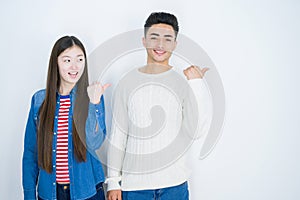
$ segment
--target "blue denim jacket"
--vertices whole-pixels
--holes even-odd
[[[50,174],[38,167],[37,156],[37,122],[39,109],[45,97],[45,90],[40,90],[33,95],[31,102],[31,106],[25,132],[24,147],[22,169],[24,198],[25,200],[36,199],[36,185],[38,189],[38,196],[46,200],[50,200],[56,199],[56,149],[57,133],[56,135],[58,120],[59,101],[61,96],[57,95],[57,103],[54,122],[54,133],[52,149],[52,156],[53,170]],[[69,167],[70,187],[70,191],[71,199],[86,199],[96,194],[96,184],[104,181],[105,179],[101,163],[87,150],[86,162],[77,162],[77,161],[73,152],[73,143],[72,139],[68,139],[69,158],[68,163]],[[105,119],[104,100],[102,95],[101,99],[101,103],[96,105],[90,103],[89,106],[88,117],[86,123],[86,141],[89,147],[89,143],[95,143],[95,141],[90,141],[89,135],[98,135],[98,139],[97,144],[102,143],[106,136]],[[70,93],[71,106],[69,116],[69,138],[72,138],[72,125],[73,107],[75,99],[76,87]],[[96,132],[96,124],[99,125]]]

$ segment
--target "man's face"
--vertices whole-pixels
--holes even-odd
[[[146,49],[147,49],[148,59],[148,64],[151,63],[155,63],[159,64],[168,65],[169,59],[172,53],[176,46],[176,39],[175,32],[172,26],[165,24],[153,24],[148,30],[146,34],[145,38],[143,38],[143,44]]]

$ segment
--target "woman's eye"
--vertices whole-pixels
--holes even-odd
[[[79,58],[78,60],[79,62],[83,62],[85,60],[83,58]]]
[[[66,59],[62,60],[66,63],[68,63],[72,61],[69,59]]]

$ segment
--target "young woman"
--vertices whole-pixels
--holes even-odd
[[[61,200],[74,199],[86,199],[90,200],[97,199],[105,199],[102,184],[104,180],[104,175],[101,163],[87,150],[89,134],[98,134],[103,142],[106,134],[103,93],[109,85],[107,84],[103,86],[99,83],[94,83],[88,87],[88,78],[86,52],[82,43],[75,36],[65,36],[56,41],[51,53],[48,69],[47,82],[46,89],[38,91],[33,95],[25,133],[24,147],[22,169],[23,167],[23,181],[24,199],[42,199],[46,200],[55,199]]]

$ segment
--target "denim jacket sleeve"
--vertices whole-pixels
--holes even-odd
[[[22,182],[23,186],[24,198],[26,200],[36,199],[36,188],[39,171],[37,157],[37,136],[36,138],[37,131],[36,122],[37,116],[37,112],[35,112],[35,96],[33,96],[31,102],[31,106],[29,114],[25,131],[24,144],[24,148],[22,162]]]
[[[100,147],[104,140],[106,136],[105,114],[104,101],[103,95],[102,94],[99,104],[95,104],[89,103],[88,117],[87,118],[85,131],[86,129],[86,140],[88,149],[92,150],[96,150]]]

